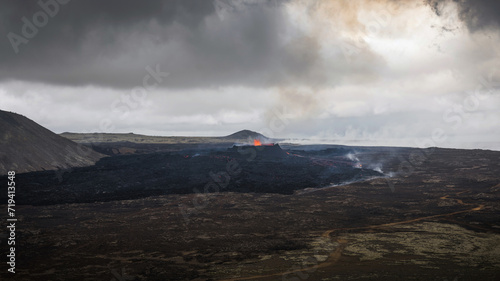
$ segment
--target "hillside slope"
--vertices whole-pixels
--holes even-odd
[[[0,110],[0,175],[4,175],[10,170],[20,173],[32,171],[49,170],[63,168],[78,167],[92,165],[98,160],[105,156],[58,135],[43,127],[31,120],[21,115],[14,113]]]
[[[242,130],[227,136],[223,138],[227,139],[244,140],[252,139],[250,140],[257,139],[268,139],[267,137],[259,133],[249,130]]]

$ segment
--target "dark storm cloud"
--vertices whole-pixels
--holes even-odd
[[[298,36],[292,47],[283,45],[280,35],[287,32],[286,18],[279,6],[282,1],[242,1],[236,6],[229,6],[227,1],[221,6],[204,0],[124,1],[115,0],[101,1],[96,0],[86,1],[73,0],[64,5],[54,0],[28,1],[7,0],[1,3],[0,79],[5,80],[11,79],[71,85],[97,85],[122,88],[140,86],[146,66],[159,64],[162,71],[172,73],[167,87],[195,87],[218,86],[231,84],[238,85],[264,86],[285,81],[294,81],[314,77],[307,69],[315,67],[316,50],[314,39]],[[46,25],[41,26],[32,38],[22,35],[26,20],[33,24],[35,14],[43,10],[39,3],[58,3],[57,11],[49,17]],[[222,19],[216,6],[226,14]]]
[[[486,28],[496,28],[500,27],[500,1],[496,0],[452,0],[458,5],[460,18],[466,23],[470,31],[477,31]],[[451,2],[451,0],[426,0],[427,2],[432,8],[437,15],[441,16],[443,6],[440,6],[441,3]]]
[[[44,11],[36,1],[0,1],[0,105],[3,109],[21,113],[54,131],[103,132],[131,132],[159,135],[224,135],[246,128],[268,134],[277,116],[287,124],[283,129],[270,132],[273,137],[316,137],[320,139],[366,140],[372,144],[388,145],[387,140],[399,137],[405,145],[415,146],[415,139],[428,139],[436,128],[442,128],[456,145],[460,141],[494,141],[499,139],[500,114],[498,89],[500,57],[500,44],[497,1],[455,0],[271,0],[128,1],[40,0],[44,3],[67,1],[27,43],[19,43],[17,55],[9,41],[9,33],[22,35],[24,22]],[[142,85],[146,65],[154,69],[159,65],[161,71],[171,73],[161,86],[144,94],[131,90]],[[102,127],[103,120],[113,122],[111,127]]]
[[[125,33],[133,31],[143,31],[147,34],[147,24],[153,21],[161,25],[171,25],[174,21],[193,29],[207,15],[213,13],[214,9],[210,1],[177,0],[161,1],[122,1],[118,0],[102,1],[95,0],[85,1],[72,0],[67,3],[46,0],[38,1],[11,1],[2,1],[1,28],[2,38],[0,48],[0,60],[2,61],[1,78],[7,78],[33,80],[64,83],[92,83],[93,77],[102,77],[100,82],[105,84],[107,80],[127,81],[127,76],[135,72],[115,69],[117,75],[107,75],[95,63],[98,59],[111,60],[120,55],[120,45],[125,42],[119,42],[119,36]],[[17,55],[7,35],[11,32],[24,37],[22,28],[25,24],[24,17],[33,24],[33,17],[37,12],[44,11],[39,2],[52,4],[47,6],[55,13],[49,19],[46,25],[38,28],[38,32],[27,43],[18,45],[19,52]]]

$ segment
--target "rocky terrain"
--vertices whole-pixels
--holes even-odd
[[[105,155],[103,155],[58,135],[41,126],[33,121],[21,115],[14,113],[0,110],[0,175],[4,175],[10,170],[14,170],[18,173],[47,170],[63,169],[93,165],[97,161]]]
[[[363,166],[379,169],[387,176],[332,187],[298,189],[292,194],[245,192],[222,192],[159,195],[136,199],[103,202],[36,206],[24,205],[18,207],[18,269],[16,280],[320,280],[500,280],[500,152],[480,150],[385,148],[358,148],[350,148]],[[343,147],[284,147],[285,151],[307,157],[335,157],[332,153]]]
[[[307,188],[319,188],[330,185],[383,176],[381,172],[359,166],[358,162],[347,158],[348,149],[331,149],[320,156],[297,150],[282,150],[279,145],[268,145],[256,146],[246,145],[223,149],[217,148],[194,149],[189,146],[176,152],[163,152],[114,156],[102,159],[93,166],[63,170],[27,173],[17,175],[17,204],[41,205],[135,199],[154,195],[195,193],[200,192],[249,192],[291,194],[297,190]],[[6,193],[0,195],[0,200],[7,201]]]

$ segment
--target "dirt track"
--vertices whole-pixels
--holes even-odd
[[[224,281],[252,280],[262,278],[266,278],[275,276],[286,275],[299,272],[309,272],[319,268],[322,268],[330,266],[336,263],[342,257],[342,251],[348,243],[348,241],[339,237],[334,240],[340,245],[332,252],[331,252],[328,258],[325,262],[310,267],[289,271],[271,274],[242,277],[220,280]],[[482,210],[484,207],[483,203],[478,206],[470,209],[443,214],[429,216],[408,220],[398,222],[375,225],[371,225],[362,227],[344,228],[333,229],[325,231],[320,237],[326,238],[331,237],[333,233],[339,231],[358,230],[380,228],[416,222],[425,220],[451,216],[458,214]],[[472,205],[464,202],[461,199],[449,198],[450,195],[446,195],[439,198],[443,200],[450,199],[455,200],[462,205]],[[458,195],[469,191],[462,191],[455,194]]]

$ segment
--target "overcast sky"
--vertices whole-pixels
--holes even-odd
[[[500,150],[500,0],[427,1],[323,0],[243,0],[239,1],[177,0],[152,1],[94,0],[53,0],[27,1],[7,0],[0,3],[0,109],[20,113],[55,132],[130,132],[155,135],[226,135],[242,129],[250,129],[275,137],[346,143],[355,140],[362,144],[492,148]]]

